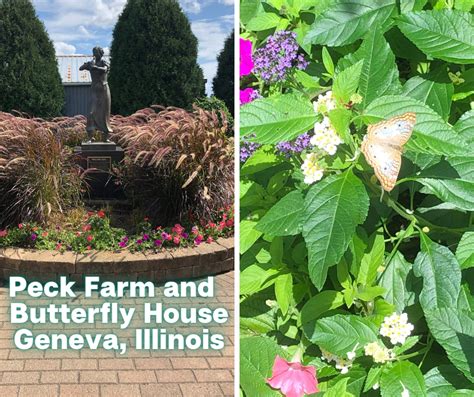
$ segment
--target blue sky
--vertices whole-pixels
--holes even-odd
[[[40,19],[44,22],[50,36],[54,43],[57,54],[90,54],[93,47],[97,45],[102,46],[107,51],[111,44],[112,32],[115,23],[127,0],[32,0]],[[178,0],[191,23],[191,27],[199,42],[199,54],[198,61],[201,66],[208,81],[206,89],[209,95],[211,89],[212,79],[215,74],[217,66],[216,57],[223,47],[224,40],[232,30],[234,25],[234,0]]]

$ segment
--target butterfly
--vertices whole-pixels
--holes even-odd
[[[369,164],[373,167],[376,176],[385,191],[390,192],[395,186],[401,166],[401,157],[403,146],[411,137],[416,120],[416,114],[412,112],[408,112],[369,126],[368,127],[367,133],[362,142],[361,150]]]

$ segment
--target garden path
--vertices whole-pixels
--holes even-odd
[[[223,325],[216,327],[209,327],[212,333],[224,334],[225,348],[219,351],[152,351],[136,350],[131,347],[122,357],[118,352],[101,350],[95,351],[84,349],[80,351],[71,350],[60,352],[50,350],[20,351],[13,346],[13,334],[17,326],[10,324],[8,288],[0,286],[0,396],[5,397],[47,396],[60,397],[72,396],[103,397],[116,396],[139,397],[152,396],[176,397],[183,396],[233,396],[234,364],[234,271],[215,276],[215,296],[211,298],[178,298],[162,300],[163,304],[178,307],[224,307],[229,311],[230,319]],[[96,324],[97,332],[113,333],[130,340],[129,347],[133,344],[136,327],[140,328],[140,321],[144,300],[129,298],[116,299],[125,307],[137,307],[138,321],[132,321],[132,326],[124,331],[114,329],[109,325]],[[91,331],[92,325],[85,324],[68,327],[48,324],[40,326],[33,325],[33,331],[43,330],[48,334],[65,331],[84,334]],[[194,332],[190,327],[181,325],[174,328],[167,327],[168,333],[180,332],[186,335]],[[94,304],[89,297],[86,303],[82,297],[70,299],[69,304],[81,306]],[[48,300],[29,298],[28,304],[41,306],[49,304]],[[157,287],[156,296],[162,296],[163,287]],[[201,330],[195,328],[196,334]]]

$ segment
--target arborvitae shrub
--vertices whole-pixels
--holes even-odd
[[[0,111],[8,111],[15,110],[39,117],[47,117],[59,114],[64,104],[64,91],[62,86],[53,45],[42,22],[37,17],[33,6],[29,0],[0,0]]]
[[[190,23],[176,0],[129,0],[118,20],[113,32],[113,40],[111,48],[111,69],[109,79],[111,88],[113,112],[126,115],[153,104],[189,108],[195,98],[204,95],[204,80],[202,71],[197,62],[197,40],[191,30]]]
[[[223,100],[233,116],[234,112],[234,31],[228,37],[225,42],[223,50],[220,53],[217,58],[218,62],[218,66],[217,73],[213,80],[213,91],[215,96]]]

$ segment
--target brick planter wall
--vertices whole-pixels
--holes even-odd
[[[92,251],[82,254],[77,254],[69,252],[43,251],[12,248],[0,249],[0,278],[5,280],[9,277],[17,275],[25,277],[30,280],[38,280],[42,281],[55,280],[62,276],[66,276],[70,279],[80,283],[84,275],[99,275],[102,279],[131,281],[138,280],[160,282],[172,280],[188,279],[217,274],[234,269],[234,238],[226,238],[210,244],[205,243],[193,248],[183,248],[171,251],[165,251],[157,254],[147,253],[115,252]]]

